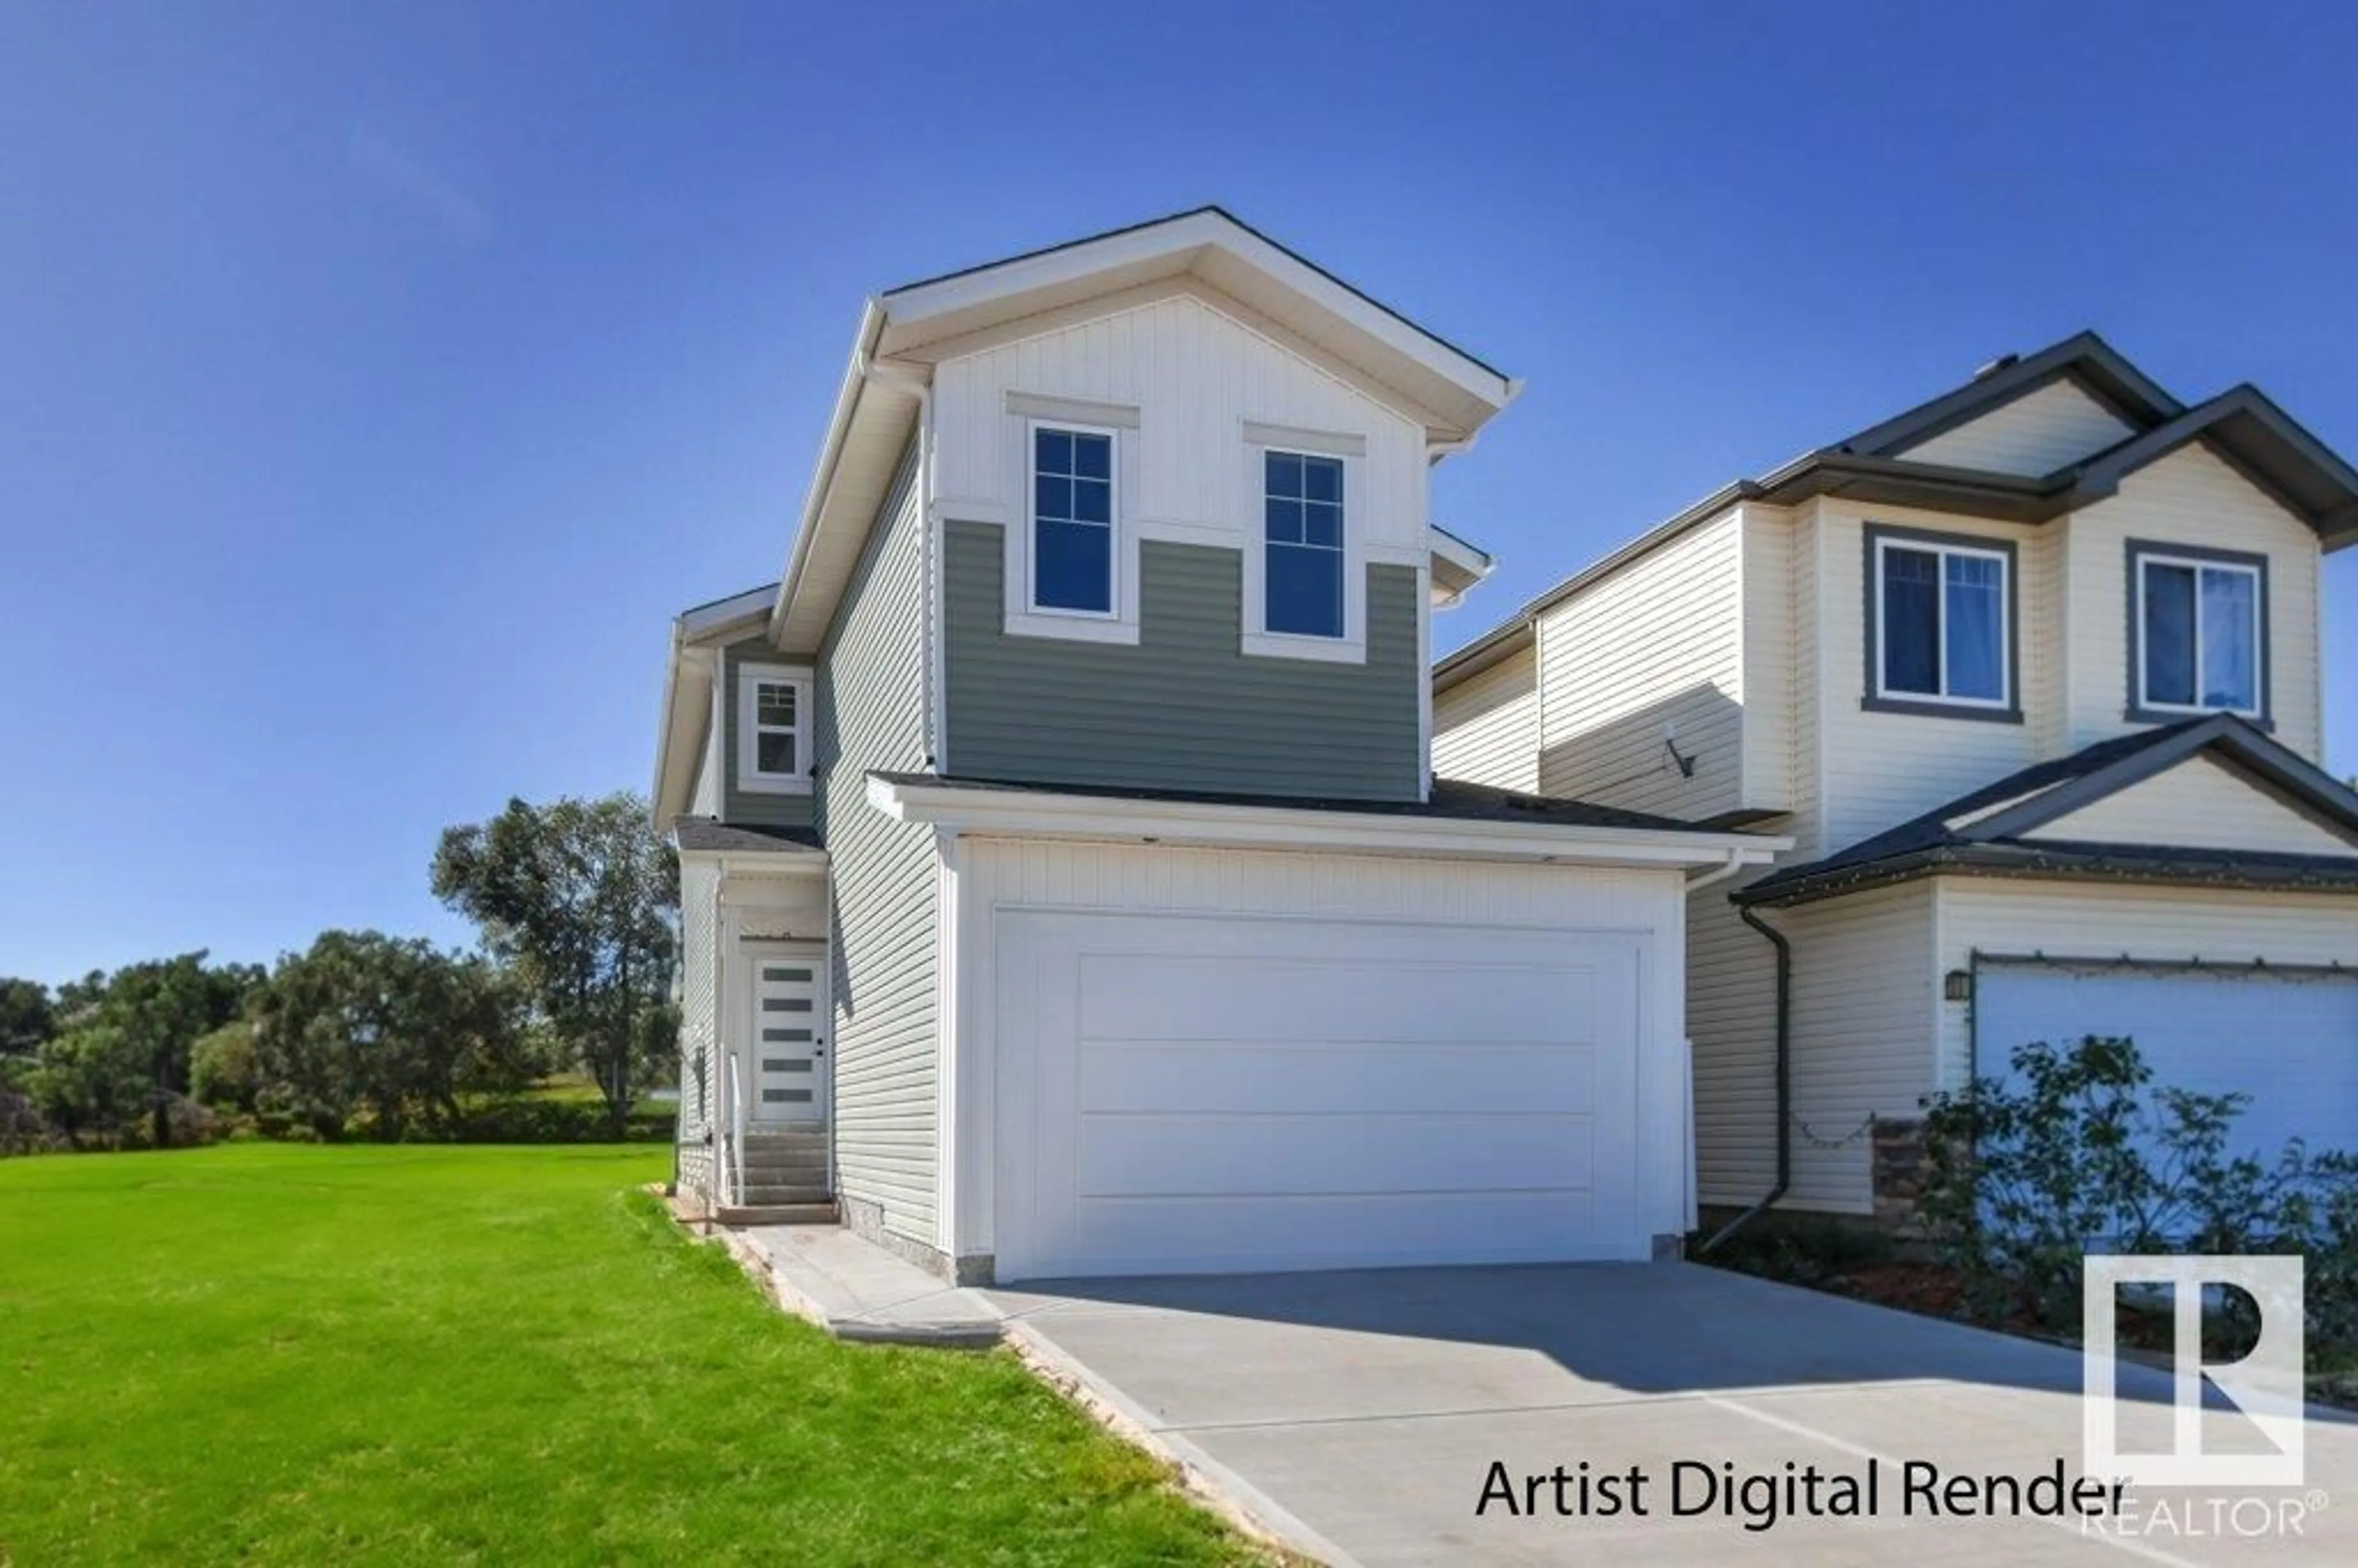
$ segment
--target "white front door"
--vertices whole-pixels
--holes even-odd
[[[747,945],[751,986],[752,1102],[747,1108],[750,1121],[816,1124],[827,1121],[828,1098],[827,968],[823,945],[765,943]]]

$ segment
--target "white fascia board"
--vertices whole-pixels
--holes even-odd
[[[1489,369],[1217,211],[1205,211],[899,290],[882,297],[895,329],[916,329],[931,319],[984,308],[999,300],[1074,285],[1098,274],[1171,263],[1171,270],[1188,270],[1187,254],[1212,246],[1279,280],[1296,294],[1395,351],[1406,356],[1497,413],[1519,394],[1521,384]]]
[[[1163,843],[1186,846],[1685,869],[1767,864],[1793,839],[1699,830],[1666,830],[1560,825],[1542,827],[1510,822],[1274,806],[1230,805],[936,786],[869,778],[869,803],[896,820],[926,824],[956,833]]]
[[[780,631],[801,587],[800,580],[834,477],[835,470],[865,383],[871,358],[886,319],[882,305],[872,297],[866,302],[792,543],[786,565],[770,616],[770,628],[773,638]]]
[[[676,618],[680,640],[692,643],[714,640],[739,629],[758,626],[774,604],[778,596],[778,585],[769,584],[685,613]]]
[[[659,831],[665,831],[688,804],[690,772],[685,762],[703,752],[710,713],[710,695],[715,677],[715,656],[708,649],[688,646],[684,636],[684,626],[676,622],[667,665],[650,806],[652,820]]]
[[[676,849],[676,853],[682,865],[716,868],[725,876],[783,878],[825,877],[830,871],[829,858],[823,849],[789,854]]]

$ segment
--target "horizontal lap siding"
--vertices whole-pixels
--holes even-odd
[[[1908,460],[2041,478],[2125,439],[2132,433],[2126,425],[2073,382],[2060,380],[1900,453]]]
[[[1289,795],[1415,799],[1421,791],[1417,573],[1408,567],[1368,567],[1367,663],[1360,665],[1243,655],[1240,648],[1241,560],[1236,550],[1149,540],[1141,544],[1141,639],[1134,646],[1004,634],[1003,551],[998,525],[956,521],[946,529],[946,768],[957,775],[1040,783]]]
[[[1536,651],[1528,649],[1436,695],[1433,700],[1433,767],[1436,776],[1530,793],[1538,789]]]
[[[1741,806],[1743,680],[1741,517],[1731,513],[1660,548],[1540,617],[1539,624],[1541,720],[1540,783],[1542,793],[1698,820]],[[1682,776],[1665,744],[1665,725],[1675,725],[1677,750],[1696,762],[1693,778]]]
[[[680,1173],[683,1185],[692,1190],[709,1192],[708,1109],[714,1064],[718,1057],[719,1003],[717,982],[719,871],[711,865],[684,860],[680,867],[682,952],[679,1052],[681,1093],[676,1138],[681,1148]]]
[[[2358,842],[2341,830],[2299,810],[2268,789],[2200,754],[2158,774],[2028,831],[2032,839],[2183,846],[2255,851],[2342,855],[2358,854]]]
[[[888,1228],[929,1247],[937,1247],[936,864],[931,828],[892,821],[866,800],[867,773],[924,768],[922,535],[913,460],[905,460],[819,659],[817,749],[820,824],[831,860],[834,891],[834,1117],[838,1186],[845,1196],[879,1205]]]

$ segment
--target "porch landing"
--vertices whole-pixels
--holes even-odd
[[[954,1348],[989,1348],[1001,1338],[1001,1314],[977,1291],[957,1287],[837,1225],[755,1226],[728,1233],[728,1246],[749,1269],[765,1276],[784,1306],[844,1340],[919,1345]]]

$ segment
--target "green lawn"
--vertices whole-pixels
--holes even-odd
[[[342,1148],[244,1144],[192,1152],[0,1161],[0,1566],[84,1563],[1197,1563],[1250,1560],[1238,1542],[1167,1488],[1153,1463],[1101,1433],[1006,1357],[846,1346],[773,1310],[717,1249],[687,1243],[633,1186],[664,1174],[665,1152],[629,1148]]]

